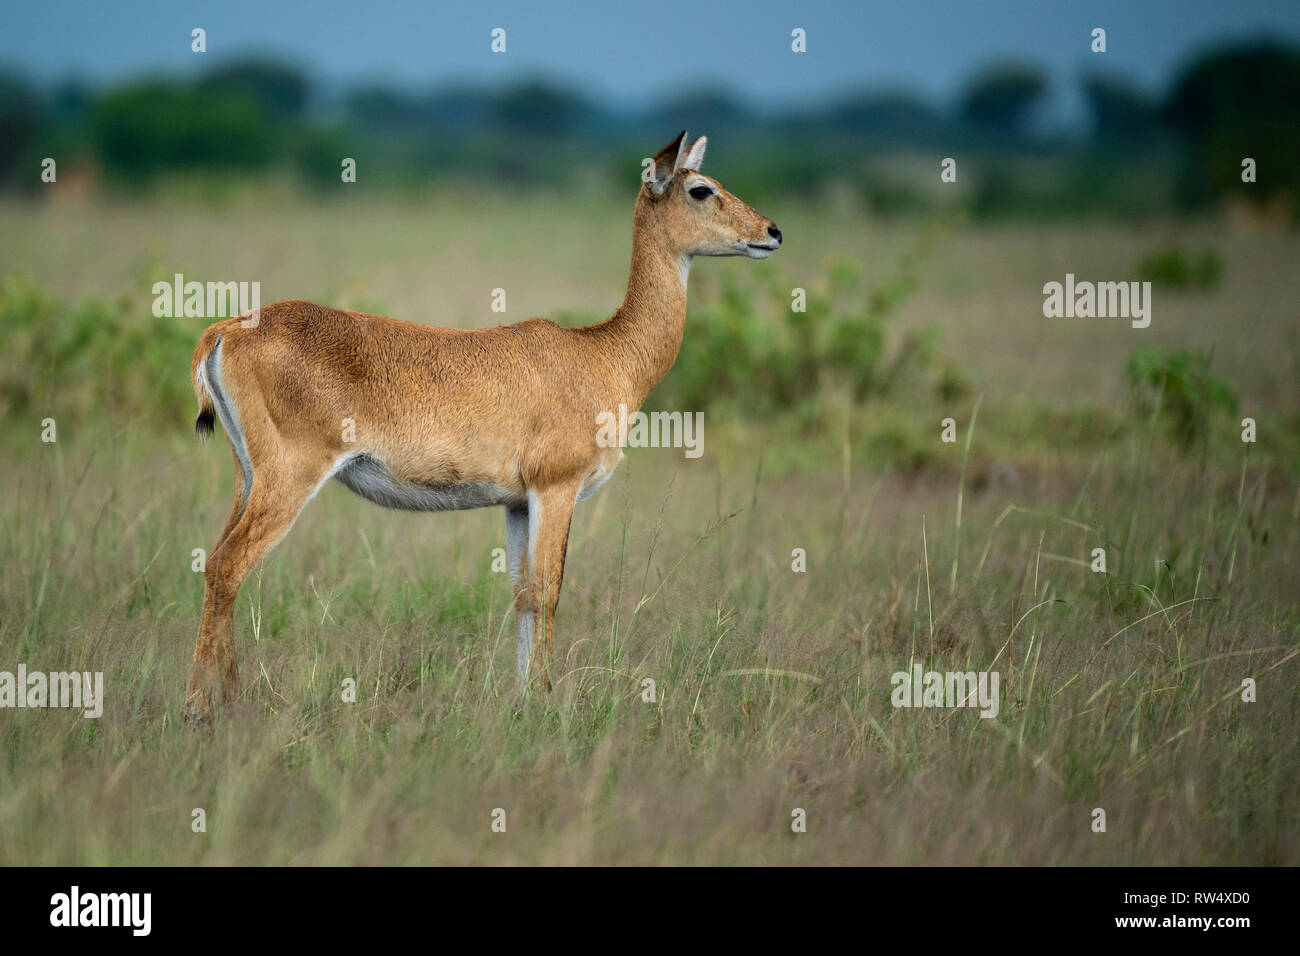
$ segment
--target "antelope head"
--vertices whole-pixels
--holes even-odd
[[[755,259],[768,258],[782,243],[782,234],[775,224],[729,192],[716,180],[700,172],[707,142],[703,135],[687,148],[685,131],[659,152],[645,172],[642,203],[647,224],[680,256],[743,256]]]

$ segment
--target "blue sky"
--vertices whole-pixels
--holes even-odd
[[[544,72],[613,102],[640,105],[698,83],[726,88],[759,106],[787,106],[861,87],[903,87],[941,103],[951,98],[975,69],[1005,57],[1028,58],[1049,71],[1056,87],[1058,115],[1072,113],[1074,82],[1084,69],[1101,68],[1127,75],[1149,90],[1162,91],[1178,62],[1209,43],[1265,33],[1300,42],[1300,3],[1289,0],[958,0],[749,0],[743,3],[684,0],[477,3],[428,0],[223,0],[207,3],[196,0],[60,0],[50,3],[5,0],[0,15],[0,62],[44,82],[72,76],[98,83],[156,71],[180,74],[200,71],[225,56],[256,52],[282,55],[326,81],[385,80],[423,88],[445,80],[491,81]],[[1090,30],[1097,25],[1108,30],[1108,53],[1098,56],[1088,52]],[[499,26],[507,29],[508,53],[489,53],[490,30]],[[808,53],[790,53],[790,30],[798,26],[808,31]],[[208,54],[190,53],[190,29],[207,29]]]

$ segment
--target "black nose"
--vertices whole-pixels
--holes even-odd
[[[782,241],[782,234],[779,228],[774,225],[769,226],[767,231],[770,237],[776,240],[778,244]]]

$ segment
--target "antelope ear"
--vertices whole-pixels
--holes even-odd
[[[660,150],[654,158],[652,168],[648,168],[644,174],[646,186],[654,196],[662,195],[677,167],[677,163],[686,134],[684,129],[673,141]]]
[[[687,151],[679,152],[678,163],[678,169],[685,170],[699,171],[702,163],[707,145],[707,137],[701,136],[693,143]]]

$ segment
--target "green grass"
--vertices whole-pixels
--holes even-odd
[[[191,438],[189,407],[170,428],[71,396],[65,416],[57,389],[23,411],[10,407],[0,432],[0,668],[103,670],[106,708],[97,722],[60,710],[0,710],[0,862],[45,864],[422,863],[879,863],[1292,864],[1300,861],[1296,797],[1300,790],[1300,610],[1294,591],[1300,530],[1289,282],[1256,272],[1294,252],[1294,239],[1223,238],[1221,286],[1203,295],[1157,301],[1151,341],[1109,325],[1052,326],[1039,312],[1041,283],[1070,271],[1091,279],[1134,259],[1131,237],[1056,230],[950,235],[916,269],[917,295],[900,306],[886,349],[912,328],[939,326],[938,352],[968,383],[960,395],[934,385],[859,402],[832,388],[805,414],[759,415],[730,400],[706,412],[705,457],[689,461],[673,450],[636,449],[610,486],[576,512],[557,631],[558,675],[551,695],[516,695],[508,582],[490,568],[505,524],[497,510],[421,517],[384,512],[336,486],[326,487],[240,594],[235,623],[246,693],[206,732],[177,723],[203,590],[190,551],[212,546],[229,504],[230,458],[220,435],[205,447]],[[408,316],[422,302],[469,303],[496,284],[492,262],[515,254],[520,299],[554,299],[542,312],[616,305],[626,251],[625,221],[580,235],[589,210],[550,212],[561,234],[543,250],[487,240],[506,212],[493,206],[460,220],[482,255],[420,268],[415,211],[357,210],[355,256],[317,262],[294,228],[240,215],[88,208],[89,221],[127,234],[102,248],[79,245],[59,210],[18,207],[0,232],[0,256],[23,276],[69,300],[139,293],[153,256],[166,268],[235,279],[261,248],[284,250],[269,298],[356,288]],[[1218,413],[1189,450],[1173,441],[1160,414],[1133,406],[1122,372],[1137,345],[1199,347],[1216,343],[1215,367],[1261,424],[1259,445],[1243,446],[1235,419]],[[884,234],[829,213],[819,233],[812,212],[778,211],[783,230],[812,237],[780,269],[816,277],[830,255],[862,261],[872,284],[887,280],[912,233]],[[892,708],[890,675],[916,661],[933,670],[999,670],[1001,714]],[[707,298],[733,263],[697,264],[691,290]],[[1241,322],[1217,329],[1218,296],[1230,296]],[[38,441],[44,415],[59,419],[58,443]],[[956,418],[959,442],[939,442],[939,419]],[[405,244],[375,238],[386,214]],[[1092,548],[1106,548],[1108,573],[1091,572]],[[807,573],[791,571],[791,549],[807,550]],[[1257,680],[1258,701],[1241,702],[1242,678]],[[793,809],[807,810],[807,833],[790,832]],[[1107,833],[1091,832],[1093,808],[1106,809]],[[191,831],[192,809],[206,810],[207,832]],[[491,831],[493,809],[506,810],[507,832]],[[356,679],[357,703],[342,702],[344,679]],[[655,680],[657,701],[642,701],[643,679]],[[298,208],[294,227],[324,213]]]
[[[1243,485],[1190,474],[1176,484],[1136,480],[1103,463],[1083,485],[1044,479],[1010,498],[967,490],[954,588],[954,482],[875,474],[761,477],[737,458],[703,470],[643,455],[577,520],[560,623],[560,675],[550,698],[514,696],[508,584],[489,567],[503,536],[495,512],[405,519],[328,488],[244,591],[236,619],[247,691],[235,711],[206,734],[176,723],[202,590],[189,550],[210,544],[225,479],[225,455],[174,440],[147,447],[130,441],[97,462],[73,440],[52,448],[6,490],[6,525],[1,643],[6,661],[106,671],[106,713],[96,722],[58,710],[4,713],[0,857],[11,863],[695,862],[1280,863],[1295,862],[1297,609],[1288,591],[1297,548],[1295,516],[1267,468],[1246,465]],[[889,676],[918,659],[929,669],[999,669],[1004,697],[999,718],[891,708]],[[1094,545],[1108,548],[1108,575],[1079,567]],[[1239,701],[1242,677],[1258,680],[1259,702]],[[1107,809],[1108,833],[1089,832],[1090,810]],[[808,810],[808,833],[789,832],[792,808]],[[208,833],[190,832],[192,808],[208,811]],[[807,549],[808,572],[791,572],[791,548]],[[505,836],[488,828],[495,807],[508,811]],[[357,680],[358,703],[342,703],[344,677]],[[643,678],[656,680],[658,702],[641,701]]]

